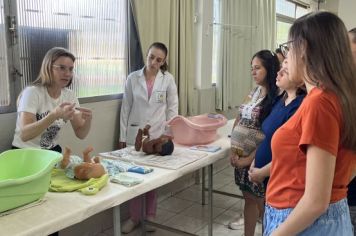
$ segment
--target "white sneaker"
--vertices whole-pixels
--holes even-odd
[[[145,225],[146,231],[147,232],[155,232],[156,230],[157,229],[152,226],[147,224]],[[147,220],[151,222],[154,222],[154,217],[152,216],[147,216]]]
[[[125,234],[127,234],[131,232],[137,227],[139,223],[138,222],[136,223],[130,219],[129,219],[123,223],[121,227],[121,232]]]
[[[228,227],[229,229],[236,230],[240,230],[244,229],[244,218],[239,218],[239,219],[233,222],[229,222]]]

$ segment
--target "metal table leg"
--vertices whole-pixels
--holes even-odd
[[[202,177],[201,175],[202,181],[202,205],[203,205],[207,204],[205,202],[205,167],[203,167],[202,170]]]
[[[208,197],[209,195],[208,200],[209,218],[208,231],[208,235],[211,236],[214,234],[212,233],[213,227],[213,166],[211,163],[208,168],[208,182],[209,184]]]
[[[118,205],[113,208],[113,224],[114,232],[114,236],[120,236],[121,234],[121,229],[120,212],[120,205]]]

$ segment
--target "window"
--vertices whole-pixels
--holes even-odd
[[[16,0],[16,16],[12,21],[17,22],[15,35],[12,43],[14,59],[13,65],[19,65],[13,67],[19,80],[13,92],[2,84],[7,82],[11,87],[12,79],[1,78],[1,102],[5,92],[13,93],[8,100],[7,105],[11,104],[14,111],[14,102],[18,93],[35,79],[38,75],[43,57],[50,48],[57,46],[67,48],[76,56],[74,79],[71,88],[79,98],[119,94],[124,91],[124,85],[127,74],[128,62],[127,50],[128,46],[127,37],[127,0]],[[6,30],[1,23],[0,34],[0,53],[2,53],[2,41],[5,37]],[[0,70],[6,67],[6,58],[1,55]],[[13,1],[9,0],[9,6]]]
[[[295,20],[296,19],[306,14],[310,11],[310,6],[306,3],[300,0],[276,0],[276,7],[277,21],[276,34],[277,46],[287,41],[288,41],[288,35],[289,29]]]
[[[288,41],[288,36],[289,28],[291,27],[292,23],[280,21],[277,20],[277,28],[276,26],[277,32],[277,38],[276,36],[277,45],[281,44]]]

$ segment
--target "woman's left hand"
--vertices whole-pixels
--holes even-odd
[[[249,179],[251,182],[258,183],[262,183],[264,181],[265,177],[262,172],[260,168],[257,168],[253,167],[252,169],[251,167],[248,173],[249,173]]]

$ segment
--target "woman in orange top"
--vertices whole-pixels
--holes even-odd
[[[290,76],[292,80],[305,82],[308,94],[295,114],[282,126],[275,133],[272,139],[272,158],[271,175],[267,190],[264,223],[265,228],[264,235],[347,235],[353,235],[349,212],[346,199],[347,188],[356,160],[356,92],[356,75],[346,29],[343,23],[336,15],[326,12],[317,12],[308,14],[296,20],[289,31],[289,42],[280,46],[287,57]]]

